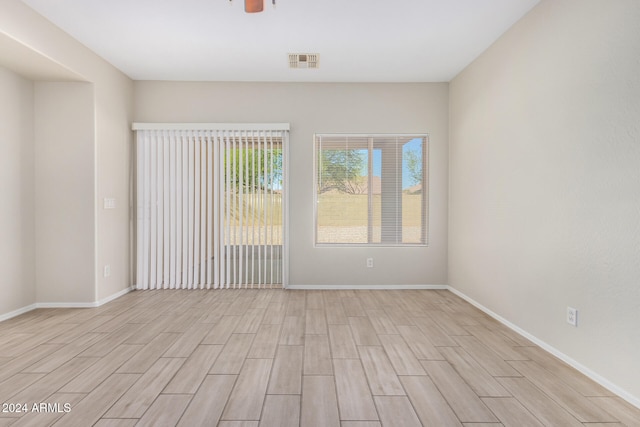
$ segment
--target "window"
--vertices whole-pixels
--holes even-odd
[[[424,135],[349,135],[324,134],[315,136],[315,245],[375,245],[386,246],[427,245],[427,203],[428,199],[427,174],[427,149],[428,137]]]

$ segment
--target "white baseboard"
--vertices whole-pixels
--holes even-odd
[[[97,302],[90,303],[76,302],[47,302],[43,303],[35,303],[36,308],[93,308],[97,307]]]
[[[96,306],[100,306],[112,301],[134,290],[135,289],[133,286],[126,288],[112,295],[102,299],[98,301]]]
[[[128,293],[134,289],[133,287],[125,288],[125,289],[103,299],[98,301],[86,303],[67,303],[63,302],[57,303],[58,302],[50,303],[35,303],[36,308],[95,308],[105,304],[119,297]]]
[[[96,302],[86,303],[80,303],[58,302],[36,303],[30,305],[11,312],[0,315],[0,322],[1,322],[39,308],[93,308],[101,306],[122,296],[134,290],[132,286]]]
[[[602,386],[620,397],[636,407],[640,408],[640,399],[588,368],[578,362],[547,343],[541,340],[515,325],[494,312],[453,287],[448,286],[448,290],[482,311],[520,335],[531,341],[546,351],[560,359],[580,372]]]
[[[23,307],[19,309],[0,315],[0,322],[10,319],[33,310],[36,308],[36,304],[31,304],[31,305]]]
[[[448,285],[398,285],[400,284],[392,285],[354,285],[350,284],[338,285],[326,285],[310,284],[306,285],[302,284],[288,284],[285,289],[296,290],[371,290],[448,290]]]

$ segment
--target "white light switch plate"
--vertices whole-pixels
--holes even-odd
[[[116,205],[115,199],[116,198],[104,198],[104,209],[115,209],[115,203]]]

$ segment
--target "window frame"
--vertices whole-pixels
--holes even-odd
[[[320,248],[343,247],[355,248],[390,247],[398,248],[417,247],[429,247],[429,198],[430,194],[429,189],[429,175],[430,171],[429,164],[429,150],[430,142],[429,133],[424,133],[314,133],[313,138],[313,166],[312,170],[313,176],[313,239],[314,247]],[[421,202],[422,211],[421,216],[422,225],[420,230],[421,238],[421,242],[400,243],[380,242],[340,243],[318,242],[318,211],[319,201],[318,196],[319,182],[318,177],[319,160],[318,137],[347,138],[419,138],[423,140],[422,155],[422,192],[423,196]],[[369,207],[367,226],[372,227],[371,222],[371,212]],[[368,167],[368,173],[371,166],[370,161]]]

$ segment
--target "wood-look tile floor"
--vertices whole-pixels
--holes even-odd
[[[0,426],[222,426],[382,427],[393,426],[640,426],[640,411],[447,291],[347,291],[221,290],[202,291],[135,291],[97,309],[39,309],[0,323],[0,400],[3,404]]]

